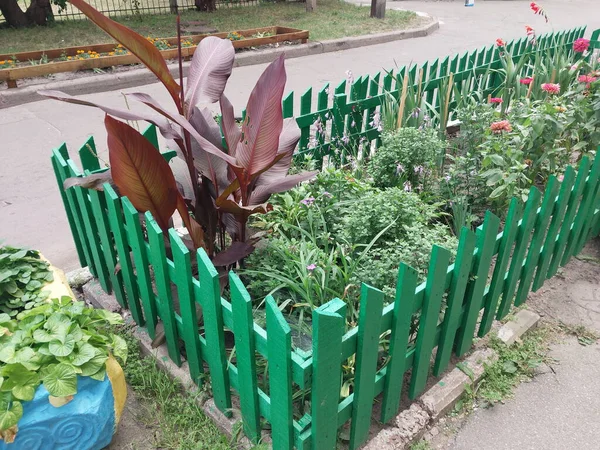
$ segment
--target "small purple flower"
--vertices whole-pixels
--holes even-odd
[[[324,136],[325,133],[324,132],[323,125],[320,119],[318,117],[313,124],[313,125],[316,129],[316,134],[319,134]]]
[[[310,206],[315,202],[315,198],[313,197],[309,197],[300,201],[300,203],[304,204],[306,206]]]
[[[312,272],[312,271],[316,269],[316,265],[313,263],[314,264],[307,265],[306,268],[308,270]]]
[[[418,118],[420,114],[421,110],[419,107],[416,107],[411,114],[413,118]]]
[[[344,145],[348,145],[349,142],[349,138],[345,133],[342,138],[341,139],[341,140]]]
[[[396,171],[396,175],[398,176],[403,173],[405,172],[405,167],[401,164],[397,164]]]
[[[356,126],[356,122],[353,120],[351,123],[351,128],[355,128]]]
[[[444,177],[446,181],[446,182],[450,182],[451,178],[449,174],[448,174]]]
[[[345,73],[347,78],[347,82],[350,84],[352,84],[354,82],[354,78],[351,70],[347,70]]]
[[[409,192],[413,191],[412,190],[412,186],[410,182],[405,182],[404,185],[404,191]]]
[[[424,167],[422,166],[415,166],[414,169],[414,173],[418,175],[422,175],[424,172]]]
[[[381,124],[381,117],[379,112],[377,110],[373,115],[373,119],[370,123],[370,126],[377,129],[378,131],[382,131],[383,128]]]
[[[327,191],[324,191],[322,194],[323,197],[332,198],[333,196],[332,194]]]

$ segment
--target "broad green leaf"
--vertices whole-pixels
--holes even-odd
[[[6,345],[1,348],[0,349],[0,361],[4,362],[5,363],[9,363],[13,361],[16,352],[15,350],[15,346],[13,345]]]
[[[1,313],[0,316],[0,324],[3,324],[11,321],[11,319],[9,315],[5,313]]]
[[[62,363],[55,366],[52,371],[48,372],[43,380],[43,384],[50,394],[56,397],[61,397],[70,395],[74,395],[77,391],[77,375],[72,366]]]
[[[91,360],[95,355],[95,348],[91,345],[87,343],[82,343],[84,344],[79,344],[77,350],[70,356],[72,357],[71,362],[74,366],[81,366]]]
[[[49,343],[49,352],[58,357],[65,357],[71,354],[74,348],[75,344],[75,340],[72,335],[68,334],[65,339],[63,343],[59,340],[54,340]]]
[[[12,427],[16,425],[21,418],[23,414],[23,408],[20,402],[14,401],[10,409],[6,409],[2,408],[0,411],[0,430],[5,430]]]
[[[100,381],[104,381],[106,373],[106,371],[105,367],[104,367],[94,374],[90,375],[91,378]]]
[[[128,350],[126,341],[118,335],[113,335],[113,339],[112,348],[114,356],[118,358],[124,363],[126,363],[127,356]]]
[[[37,385],[17,385],[11,389],[14,396],[16,398],[23,401],[30,401],[34,399],[35,392]]]
[[[98,371],[103,368],[109,356],[104,355],[99,351],[97,351],[96,356],[86,363],[81,366],[81,371],[82,369],[81,376],[90,376]]]
[[[95,309],[97,310],[93,310],[94,314],[94,315],[107,321],[109,324],[114,325],[122,324],[123,323],[123,319],[122,318],[118,313],[114,313],[106,310],[100,309]]]
[[[33,335],[33,339],[37,342],[42,343],[46,343],[56,339],[56,335],[44,329],[38,329],[34,331]]]

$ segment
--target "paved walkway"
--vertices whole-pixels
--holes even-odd
[[[91,134],[97,137],[101,157],[105,136],[101,112],[93,109],[47,100],[15,107],[0,110],[0,239],[11,244],[28,246],[39,249],[58,266],[66,270],[74,269],[78,265],[68,226],[49,161],[50,150],[64,141],[74,150]],[[529,10],[529,1],[488,1],[476,0],[475,8],[464,8],[464,2],[388,1],[388,7],[423,11],[439,18],[443,23],[439,31],[428,37],[294,59],[287,61],[288,78],[287,89],[302,92],[312,86],[319,88],[328,81],[336,83],[343,79],[346,69],[358,75],[413,62],[419,62],[491,44],[498,36],[506,40],[523,36],[525,23],[535,27],[538,33],[588,24],[589,29],[600,28],[600,6],[597,0],[544,0],[543,4],[551,18],[551,24],[546,24]],[[226,93],[239,109],[245,103],[251,89],[265,65],[235,68]],[[122,107],[124,103],[120,91],[88,95],[91,99]],[[150,93],[161,101],[169,101],[161,86],[153,84],[128,90]]]

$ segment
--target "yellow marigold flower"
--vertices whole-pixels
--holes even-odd
[[[555,109],[557,112],[561,112],[562,113],[567,111],[567,109],[565,107],[561,106],[556,106]]]
[[[2,60],[4,61],[0,61],[0,65],[6,64],[4,63],[7,61]]]
[[[12,62],[13,64],[13,60],[9,59],[8,58],[7,63],[11,64]]]
[[[68,56],[67,59],[70,60],[73,58],[70,56]]]
[[[109,56],[112,56],[116,53],[113,52],[109,52]]]

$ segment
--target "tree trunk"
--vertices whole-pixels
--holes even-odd
[[[216,10],[216,0],[195,0],[195,4],[196,8],[198,11],[207,12],[212,12]]]
[[[314,12],[316,9],[317,5],[316,0],[306,0],[306,12]]]
[[[15,28],[19,27],[23,27],[28,25],[28,20],[25,14],[21,9],[18,4],[16,0],[0,0],[0,11],[4,17],[8,25]]]
[[[386,1],[387,0],[371,0],[371,8],[370,17],[373,18],[383,19],[385,17]]]
[[[169,0],[170,12],[170,13],[175,14],[179,13],[178,12],[178,4],[177,0]]]

